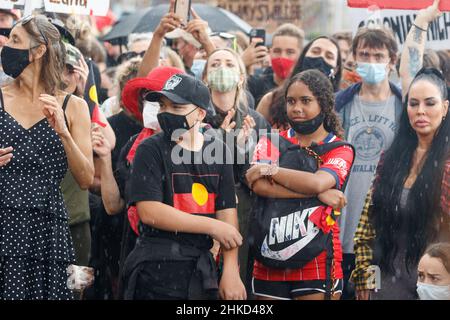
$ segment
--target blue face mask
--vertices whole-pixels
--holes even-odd
[[[369,84],[378,84],[382,82],[386,77],[387,73],[386,68],[387,64],[371,63],[366,63],[358,62],[358,65],[356,71],[361,77],[363,81]]]
[[[420,300],[450,300],[450,286],[448,285],[444,286],[427,284],[419,282],[417,284],[417,292],[419,296]]]
[[[202,76],[204,68],[206,64],[206,60],[195,59],[191,68],[191,71],[196,75],[194,76],[198,79],[202,79]]]

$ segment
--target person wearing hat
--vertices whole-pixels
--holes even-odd
[[[157,28],[155,29],[151,43],[143,58],[143,62],[139,71],[138,76],[142,77],[159,64],[159,53],[160,49],[163,45],[165,37],[174,40],[175,44],[173,48],[182,59],[187,75],[196,76],[191,70],[194,63],[195,56],[202,47],[208,55],[214,51],[215,47],[209,36],[210,30],[207,22],[200,18],[192,8],[191,13],[192,19],[182,28],[183,21],[174,11],[174,5],[175,1],[171,0],[169,11],[161,20]]]
[[[246,299],[245,289],[239,275],[238,248],[242,243],[242,238],[237,228],[237,217],[232,165],[225,162],[231,155],[222,142],[201,132],[201,125],[211,104],[209,90],[202,82],[188,75],[175,74],[166,82],[162,91],[149,93],[145,99],[151,102],[159,102],[160,108],[158,119],[162,132],[152,136],[141,143],[137,150],[133,165],[130,184],[130,203],[136,205],[140,221],[139,227],[140,235],[135,247],[126,260],[124,267],[124,298],[141,300],[154,299],[217,299],[219,294],[222,299]],[[212,246],[214,238],[222,245],[224,263],[222,277],[218,285],[216,265],[209,250]],[[207,156],[211,150],[221,150],[225,151],[215,159]]]

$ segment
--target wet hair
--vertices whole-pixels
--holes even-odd
[[[343,129],[340,121],[335,111],[335,102],[334,91],[330,81],[328,79],[322,72],[314,69],[310,69],[297,74],[288,80],[284,93],[284,100],[286,100],[289,88],[295,83],[300,82],[305,84],[309,89],[317,100],[323,115],[325,116],[324,121],[324,127],[326,131],[331,132],[341,138],[343,137]],[[284,110],[287,110],[286,105]]]
[[[450,273],[450,243],[446,243],[440,242],[442,243],[436,243],[429,246],[426,250],[424,255],[429,255],[430,257],[440,259],[445,268],[448,273]]]
[[[340,41],[344,41],[347,42],[348,46],[351,47],[352,45],[352,33],[350,32],[337,32],[331,36],[333,40],[337,41],[336,42]]]
[[[149,33],[133,33],[128,36],[128,42],[127,46],[129,47],[135,43],[137,42],[144,41],[150,42],[151,41],[153,37],[153,33],[151,32],[147,32]]]
[[[442,72],[446,80],[448,86],[450,86],[450,56],[446,51],[442,50],[436,52],[439,58],[440,62],[440,69]]]
[[[60,34],[57,28],[43,15],[37,15],[28,22],[23,25],[19,23],[25,30],[30,35],[32,46],[42,45],[46,45],[46,51],[42,57],[42,67],[40,76],[40,80],[43,85],[45,92],[52,95],[56,94],[57,90],[64,90],[67,86],[63,78],[63,74],[65,67],[65,62],[66,52],[64,44],[62,43]]]
[[[185,71],[185,67],[183,62],[180,56],[173,50],[169,47],[165,46],[161,48],[161,52],[166,56],[166,59],[168,59],[172,67],[174,67],[182,70]]]
[[[304,48],[303,47],[304,41],[305,36],[304,31],[295,25],[291,23],[287,23],[283,24],[277,28],[272,36],[272,43],[275,38],[279,36],[287,36],[295,38],[298,40],[299,48],[300,49]]]
[[[121,107],[123,107],[122,102],[122,92],[127,82],[132,79],[136,77],[139,69],[139,67],[142,61],[142,57],[135,57],[125,62],[117,67],[114,81],[117,86],[118,84],[118,91],[119,91],[117,99],[120,101]],[[139,101],[139,107],[141,113],[142,111],[143,105]]]
[[[85,39],[76,39],[76,47],[80,50],[84,57],[90,58],[97,64],[106,63],[107,58],[106,51],[100,42],[94,37],[89,37]]]
[[[387,49],[392,63],[394,64],[397,60],[398,46],[397,42],[391,30],[385,27],[375,28],[370,28],[364,27],[359,29],[356,35],[353,40],[352,47],[352,51],[354,56],[356,57],[356,51],[360,46],[375,49]]]
[[[269,111],[270,116],[272,125],[279,127],[287,126],[288,122],[285,107],[286,106],[285,95],[286,87],[282,86],[273,90],[272,101]],[[337,65],[336,67],[337,71],[332,82],[333,87],[335,92],[339,90],[340,81],[342,76],[342,60],[340,50],[338,44],[334,40],[326,36],[322,36],[315,39],[309,43],[303,50],[300,56],[291,73],[290,78],[292,78],[297,74],[305,70],[303,68],[303,63],[307,53],[316,40],[321,39],[326,39],[332,42],[336,46],[338,55],[337,58]],[[286,83],[290,81],[288,80]]]
[[[390,148],[386,152],[377,170],[377,178],[374,185],[372,218],[381,254],[380,266],[392,272],[394,267],[392,263],[398,251],[396,240],[398,229],[402,221],[398,213],[401,195],[404,185],[412,166],[414,153],[418,144],[418,137],[411,125],[408,117],[407,108],[409,91],[404,102],[404,109],[400,118],[399,129]],[[431,146],[424,160],[423,166],[410,190],[405,211],[409,213],[406,223],[408,232],[407,237],[406,266],[417,263],[428,244],[437,238],[439,231],[440,221],[442,217],[440,205],[441,187],[445,162],[450,155],[450,145],[448,141],[450,134],[450,117],[446,116],[443,120],[433,139]],[[445,98],[447,94],[444,79],[438,70],[425,68],[419,71],[411,85],[420,81],[425,80],[437,86],[441,93],[441,98]]]

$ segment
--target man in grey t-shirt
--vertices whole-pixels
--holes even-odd
[[[389,82],[389,72],[394,69],[398,47],[395,39],[390,31],[384,28],[376,29],[361,28],[353,41],[353,55],[357,65],[357,71],[362,79],[362,83],[358,83],[337,94],[336,99],[336,110],[342,118],[346,140],[354,145],[356,152],[355,160],[345,192],[348,204],[343,210],[339,222],[341,232],[340,236],[343,248],[344,291],[342,297],[344,299],[354,299],[354,288],[348,281],[349,277],[355,266],[355,256],[353,252],[353,240],[363,207],[365,198],[372,181],[381,155],[391,144],[395,135],[402,108],[401,95],[399,89]]]

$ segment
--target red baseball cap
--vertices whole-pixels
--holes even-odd
[[[152,91],[160,91],[163,89],[164,85],[169,78],[176,74],[182,74],[186,73],[182,70],[174,67],[157,67],[152,70],[145,78],[135,78],[128,81],[125,86],[122,93],[122,103],[126,110],[134,116],[138,120],[143,121],[142,114],[139,109],[138,102],[138,95],[140,90],[144,89]]]

